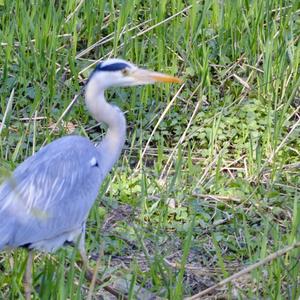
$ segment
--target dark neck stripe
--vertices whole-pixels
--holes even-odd
[[[118,71],[122,70],[126,68],[130,68],[130,66],[128,64],[124,63],[112,63],[114,64],[105,65],[107,66],[102,66],[102,64],[98,64],[96,68],[96,71]]]

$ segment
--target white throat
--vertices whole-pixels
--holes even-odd
[[[99,81],[92,79],[87,83],[85,95],[85,99],[87,107],[93,117],[99,122],[104,122],[108,127],[107,133],[103,139],[97,147],[101,156],[101,167],[106,175],[109,172],[115,163],[119,158],[123,147],[125,143],[126,135],[126,122],[125,118],[123,114],[119,108],[108,103],[105,98],[104,93],[104,88],[99,85]]]

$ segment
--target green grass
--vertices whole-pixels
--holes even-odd
[[[103,184],[99,197],[92,210],[88,222],[86,243],[92,267],[100,256],[99,278],[110,277],[109,285],[118,284],[118,288],[132,299],[146,299],[151,296],[174,299],[191,296],[279,250],[300,240],[300,37],[300,1],[269,0],[137,1],[14,1],[0,1],[0,121],[5,117],[0,134],[0,159],[1,175],[4,179],[16,166],[46,143],[69,133],[84,135],[95,141],[101,138],[104,132],[89,115],[82,100],[63,119],[55,131],[53,127],[81,87],[96,61],[110,57],[121,57],[148,68],[178,75],[184,79],[184,86],[173,100],[180,87],[160,85],[108,91],[108,98],[125,111],[128,124],[128,139],[121,159]],[[299,247],[214,291],[210,296],[243,299],[298,299],[300,295]],[[75,262],[78,254],[70,246],[52,255],[36,253],[33,273],[34,299],[87,299],[90,285]],[[22,280],[26,259],[26,250],[0,253],[0,299],[21,299],[23,294]],[[100,286],[91,291],[94,297],[107,296]]]

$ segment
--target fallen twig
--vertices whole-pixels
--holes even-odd
[[[227,278],[208,288],[190,297],[185,298],[184,300],[190,300],[201,299],[201,297],[209,293],[210,293],[219,287],[224,285],[238,278],[267,263],[279,257],[296,248],[300,247],[300,241],[293,244],[275,252],[271,254],[265,258],[251,265]]]

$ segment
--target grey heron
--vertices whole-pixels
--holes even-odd
[[[0,187],[0,251],[9,248],[25,247],[47,252],[54,252],[68,242],[78,243],[78,247],[83,260],[87,263],[87,258],[84,244],[85,226],[89,212],[97,196],[100,187],[103,180],[120,156],[126,137],[126,121],[123,113],[118,107],[110,104],[106,101],[104,93],[106,89],[114,86],[121,87],[150,84],[157,82],[170,82],[179,83],[180,79],[168,75],[139,68],[132,63],[119,59],[109,59],[98,64],[88,79],[85,90],[85,102],[90,113],[97,121],[106,123],[108,128],[105,136],[98,145],[94,145],[89,139],[79,136],[65,136],[54,141],[42,148],[32,156],[28,158],[15,169],[12,175],[3,182]],[[31,276],[32,256],[29,257],[25,277],[28,283]],[[26,297],[30,299],[30,292],[25,288]]]

